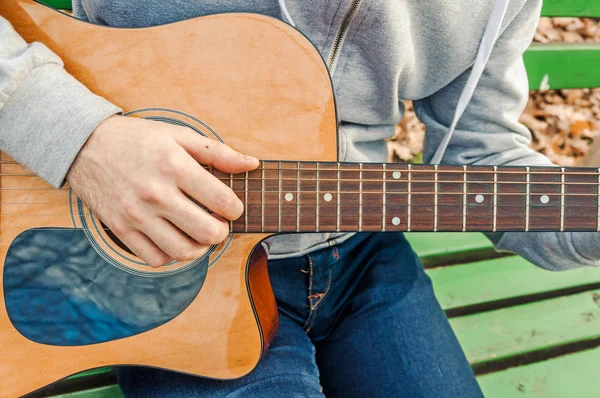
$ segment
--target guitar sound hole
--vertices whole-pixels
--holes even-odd
[[[118,237],[114,234],[112,230],[110,230],[101,220],[100,222],[106,233],[113,243],[123,250],[130,254],[135,256],[135,255]]]
[[[207,253],[200,258],[190,261],[171,261],[159,270],[150,268],[128,248],[126,244],[107,228],[105,224],[90,212],[79,197],[73,196],[74,203],[76,207],[73,217],[75,226],[75,218],[78,218],[83,230],[92,246],[97,252],[108,263],[127,272],[148,277],[159,277],[184,272],[208,261],[208,267],[218,260],[222,252],[227,248],[234,235],[230,235],[226,242],[211,246]],[[145,108],[129,112],[124,116],[132,116],[180,126],[188,128],[205,137],[209,137],[218,141],[223,142],[216,132],[202,121],[184,113],[176,110],[161,108]],[[190,198],[193,202],[202,207],[202,205]]]

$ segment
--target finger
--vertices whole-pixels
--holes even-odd
[[[156,268],[168,263],[172,260],[168,255],[157,246],[144,234],[138,231],[132,231],[117,236],[132,252],[153,268]]]
[[[186,172],[185,176],[177,179],[176,182],[180,189],[195,200],[213,212],[231,220],[235,220],[242,215],[244,208],[243,203],[233,191],[216,177],[196,163],[192,158],[187,156],[181,161]],[[191,206],[185,206],[180,201],[178,211],[191,216],[193,212]],[[187,202],[194,204],[188,200]]]
[[[231,173],[240,173],[256,169],[259,165],[259,160],[253,157],[241,154],[228,146],[218,141],[204,137],[192,132],[185,134],[180,134],[175,137],[176,141],[195,159],[200,163],[212,166],[224,172]]]
[[[142,231],[163,251],[170,257],[178,261],[194,260],[202,256],[207,252],[210,245],[206,244],[202,244],[193,240],[167,220],[158,217],[154,217],[146,222],[146,224],[142,227]]]
[[[168,214],[162,214],[162,216],[199,243],[205,245],[217,244],[223,241],[229,234],[229,225],[226,220],[216,215],[212,215],[206,212],[195,203],[183,195],[178,195],[181,197],[173,198]]]

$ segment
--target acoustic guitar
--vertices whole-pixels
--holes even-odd
[[[1,0],[0,11],[27,41],[42,41],[65,61],[66,69],[90,89],[126,110],[128,115],[177,124],[265,160],[256,171],[235,175],[210,170],[235,191],[246,207],[243,216],[231,223],[231,235],[202,258],[187,262],[175,262],[158,269],[150,268],[126,248],[67,186],[56,190],[3,153],[0,162],[0,376],[2,397],[20,396],[83,370],[110,365],[134,365],[156,367],[217,379],[241,378],[257,365],[273,338],[278,324],[277,310],[267,273],[266,254],[258,243],[274,233],[360,231],[597,231],[600,226],[599,170],[578,168],[488,167],[350,163],[338,162],[336,108],[328,69],[315,47],[298,31],[277,19],[249,13],[214,15],[151,28],[123,29],[95,26],[29,0]]]

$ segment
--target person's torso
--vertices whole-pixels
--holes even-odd
[[[286,0],[287,9],[297,28],[309,38],[333,71],[332,78],[338,109],[338,116],[341,120],[339,154],[340,161],[366,162],[385,162],[387,158],[385,139],[394,135],[394,125],[402,119],[404,109],[402,100],[419,100],[441,90],[473,65],[485,27],[494,5],[493,1],[409,0]],[[234,12],[253,12],[282,19],[282,11],[277,0],[175,0],[167,2],[156,0],[74,0],[74,14],[97,24],[128,28],[154,26],[212,14]],[[297,234],[270,238],[267,243],[271,257],[292,256],[330,244],[342,234]],[[510,3],[504,26],[518,13],[525,0],[515,0]],[[291,143],[298,137],[290,137]],[[448,104],[449,109],[457,104]]]

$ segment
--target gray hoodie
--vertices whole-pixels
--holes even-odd
[[[547,158],[529,148],[531,133],[517,121],[527,101],[527,79],[521,55],[531,42],[541,8],[541,0],[496,0],[476,1],[430,0],[411,1],[405,0],[205,0],[197,3],[184,0],[74,0],[74,15],[93,23],[117,27],[145,27],[221,12],[254,12],[285,19],[294,25],[312,41],[330,67],[341,121],[339,156],[341,161],[384,162],[387,154],[385,140],[393,135],[394,125],[402,119],[404,109],[401,100],[413,100],[417,116],[426,126],[424,161],[446,164],[500,165],[551,165]],[[90,92],[64,71],[61,60],[40,43],[28,45],[0,17],[0,148],[57,187],[61,185],[73,160],[91,132],[106,117],[119,111],[114,105]],[[584,265],[600,265],[600,237],[594,233],[506,233],[489,235],[497,249],[518,253],[541,267],[554,270],[575,268]],[[298,234],[272,237],[265,244],[272,258],[295,256],[347,239],[348,234]]]

